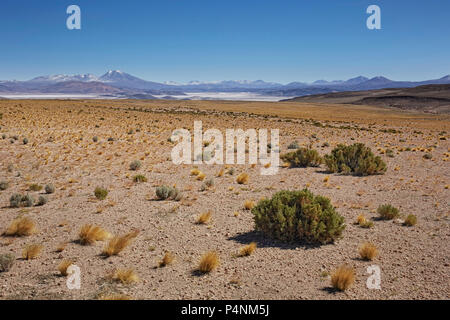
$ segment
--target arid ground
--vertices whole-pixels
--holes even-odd
[[[1,100],[0,105],[0,182],[7,182],[8,188],[0,192],[0,233],[4,233],[16,217],[27,217],[35,222],[37,231],[27,237],[0,235],[0,254],[12,254],[16,258],[9,272],[0,272],[0,299],[98,299],[120,294],[136,299],[450,299],[450,229],[449,225],[450,173],[450,116],[408,112],[376,107],[349,105],[318,105],[294,102],[272,103],[253,102],[93,100],[79,101],[59,101]],[[339,144],[365,143],[387,163],[387,172],[383,175],[360,177],[327,173],[324,165],[318,168],[281,168],[275,176],[261,176],[259,166],[241,165],[201,165],[197,168],[207,176],[203,182],[190,173],[194,165],[173,165],[170,154],[174,144],[169,139],[173,130],[180,128],[192,129],[195,120],[202,120],[204,128],[280,129],[281,154],[288,151],[288,145],[295,141],[301,146],[312,146],[323,156]],[[252,213],[244,208],[244,202],[269,198],[278,190],[295,190],[305,188],[330,198],[337,211],[345,218],[346,227],[342,239],[328,245],[285,244],[255,232]],[[135,230],[140,232],[119,255],[106,258],[101,253],[108,241],[97,241],[89,246],[78,243],[80,229],[87,224],[97,225],[115,235],[123,235]],[[352,266],[356,273],[355,283],[343,293],[331,288],[330,275],[341,265]],[[46,195],[48,202],[40,206],[12,208],[9,199],[14,193],[29,194],[37,199],[46,192],[38,187],[53,184],[56,192]],[[57,267],[63,260],[70,260],[81,269],[81,289],[69,290]],[[195,272],[202,254],[216,250],[221,264],[209,274],[201,275]],[[155,188],[161,185],[176,186],[184,195],[180,201],[156,199]],[[127,285],[109,278],[114,270],[131,268],[140,279]],[[391,204],[400,210],[401,219],[387,221],[378,219],[377,208],[383,204]],[[381,290],[367,288],[367,266],[378,265],[381,270]],[[360,259],[358,249],[364,242],[372,242],[380,253],[372,262]],[[33,259],[23,259],[23,249],[30,244],[42,245],[42,251]],[[252,242],[257,242],[257,248],[250,256],[238,257],[239,249]],[[362,228],[354,222],[362,214],[373,223],[373,228]],[[417,215],[417,225],[410,227],[402,225],[402,219],[410,214]],[[93,195],[97,186],[110,191],[105,200],[99,200]],[[161,268],[158,264],[167,251],[175,257],[173,262]],[[249,173],[248,184],[237,184],[236,177],[243,172]],[[197,216],[211,211],[210,222],[197,224]],[[138,159],[142,165],[137,171],[130,170],[130,163]],[[139,183],[132,180],[139,173],[148,181]],[[213,177],[214,185],[202,189],[203,183]]]

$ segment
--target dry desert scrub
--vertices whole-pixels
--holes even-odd
[[[212,271],[218,267],[220,263],[219,257],[217,253],[213,251],[207,253],[202,256],[198,267],[198,271],[202,273],[208,273]]]
[[[0,273],[3,272],[8,272],[12,267],[14,265],[15,259],[14,255],[10,254],[0,254]]]
[[[73,263],[72,261],[68,260],[64,260],[59,264],[58,269],[58,270],[62,276],[67,276],[68,274],[68,269]]]
[[[209,210],[208,212],[202,213],[197,219],[196,223],[199,224],[205,224],[209,222],[211,218],[212,214]]]
[[[240,249],[239,256],[240,257],[250,256],[256,249],[257,245],[255,242],[251,242],[250,244],[245,246]]]
[[[114,256],[112,255],[117,255],[122,251],[129,245],[130,245],[133,239],[136,238],[139,232],[137,230],[123,236],[116,236],[111,239],[103,250],[102,254],[107,257]]]
[[[404,222],[404,225],[410,227],[414,226],[415,224],[416,226],[417,221],[417,217],[415,215],[411,214],[409,214],[406,218]]]
[[[373,222],[366,219],[364,215],[362,214],[360,214],[357,218],[356,224],[363,228],[369,228],[373,227]]]
[[[246,200],[244,203],[244,207],[246,210],[250,210],[254,208],[252,207],[255,207],[255,203],[254,202],[250,200]]]
[[[332,274],[331,279],[331,283],[333,288],[340,291],[344,291],[348,289],[353,283],[355,279],[355,272],[353,268],[351,267],[345,266],[341,266]]]
[[[35,259],[39,255],[43,248],[43,246],[39,244],[30,244],[32,245],[27,245],[23,250],[22,255],[23,259],[28,260]]]
[[[359,252],[360,256],[363,260],[370,261],[374,259],[378,254],[378,250],[376,246],[371,243],[365,243],[360,247]]]
[[[5,233],[6,236],[19,236],[17,237],[27,236],[31,235],[36,232],[36,227],[34,221],[29,218],[25,217],[21,218],[18,218],[12,221],[12,222],[7,229]]]
[[[239,184],[247,184],[249,179],[249,175],[248,174],[244,172],[244,173],[239,174],[237,178],[236,177],[236,182]]]
[[[131,284],[139,281],[139,277],[133,269],[116,269],[111,276],[111,279],[114,281],[120,282],[123,284]]]
[[[94,194],[97,199],[102,200],[106,199],[106,198],[108,194],[108,190],[104,188],[100,187],[98,187],[94,190]]]
[[[395,207],[389,204],[385,204],[378,207],[377,211],[381,219],[386,220],[391,220],[397,218],[399,215],[399,210]]]
[[[79,233],[79,240],[80,244],[85,245],[91,245],[97,241],[103,241],[111,237],[111,234],[105,230],[98,226],[97,226],[86,224],[81,229]]]
[[[173,263],[175,257],[174,256],[171,252],[166,252],[164,256],[160,262],[159,263],[159,267],[164,267],[169,265]]]

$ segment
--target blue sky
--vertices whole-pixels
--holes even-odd
[[[91,73],[100,75],[110,69],[119,69],[150,81],[231,80],[258,80],[282,82],[345,79],[359,75],[372,76],[383,75],[396,80],[421,80],[441,77],[450,73],[450,1],[436,0],[421,1],[339,0],[226,0],[131,0],[127,1],[79,0],[1,0],[0,5],[0,79],[26,80],[39,75],[54,74]],[[72,4],[80,5],[82,17],[82,30],[68,30],[66,26],[66,8]],[[372,3],[381,7],[381,30],[367,30],[366,25],[366,9]]]

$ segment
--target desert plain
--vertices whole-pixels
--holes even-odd
[[[98,299],[114,297],[137,299],[450,299],[450,166],[450,116],[446,114],[430,114],[367,106],[279,102],[95,100],[0,100],[0,181],[5,183],[0,194],[0,254],[13,255],[14,263],[7,272],[0,272],[0,299]],[[176,165],[171,162],[172,132],[180,128],[192,130],[194,121],[203,121],[203,128],[280,129],[280,154],[292,151],[287,148],[295,141],[300,146],[310,146],[324,156],[339,144],[363,143],[384,160],[388,168],[385,174],[361,177],[327,172],[326,167],[290,168],[282,163],[277,174],[263,176],[258,165]],[[300,190],[305,188],[329,198],[346,225],[342,238],[331,244],[282,243],[255,231],[251,206],[281,190]],[[101,253],[109,240],[105,239],[84,245],[79,241],[80,229],[86,225],[99,226],[111,235],[134,234],[130,242],[118,255],[106,257]],[[353,268],[356,277],[346,291],[333,290],[330,277],[342,264]],[[59,267],[64,260],[77,265],[81,272],[80,289],[69,289]],[[6,232],[14,220],[25,218],[34,222],[36,228],[29,236],[12,236]],[[199,274],[196,270],[203,253],[215,251],[221,263],[211,273]],[[155,189],[163,185],[175,187],[182,193],[179,200],[157,200]],[[392,220],[378,220],[377,207],[389,203],[400,210],[400,218]],[[10,199],[13,194],[28,194],[37,201],[31,206],[11,207]],[[373,265],[380,267],[380,289],[369,289],[367,268]],[[367,241],[378,248],[378,255],[368,262],[360,258],[359,249]],[[256,248],[249,256],[239,256],[240,249],[254,241]],[[37,245],[41,250],[32,258],[22,255],[29,245]],[[355,223],[362,214],[373,226],[365,229]],[[404,226],[404,218],[411,214],[418,218],[415,226]],[[99,186],[109,192],[102,201],[93,194]],[[248,173],[248,181],[240,185],[236,180],[241,173]],[[129,270],[133,277],[118,277],[117,270]],[[198,223],[198,216],[210,212],[204,223]],[[135,171],[129,167],[137,160],[140,164]],[[47,195],[45,185],[55,186]],[[168,252],[167,265],[160,263]],[[41,195],[46,203],[36,204]]]

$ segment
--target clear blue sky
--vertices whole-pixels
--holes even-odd
[[[125,1],[107,0],[0,0],[0,79],[26,80],[39,75],[54,74],[91,73],[99,75],[110,69],[118,69],[148,80],[157,81],[221,80],[240,79],[274,81],[281,82],[344,79],[359,75],[372,76],[383,75],[396,80],[420,80],[440,77],[450,73],[450,1],[445,0],[369,0],[161,0],[131,0]],[[66,8],[73,3],[79,5],[82,12],[82,29],[70,31],[66,27]],[[367,30],[366,25],[366,9],[371,3],[381,6],[382,30]]]

